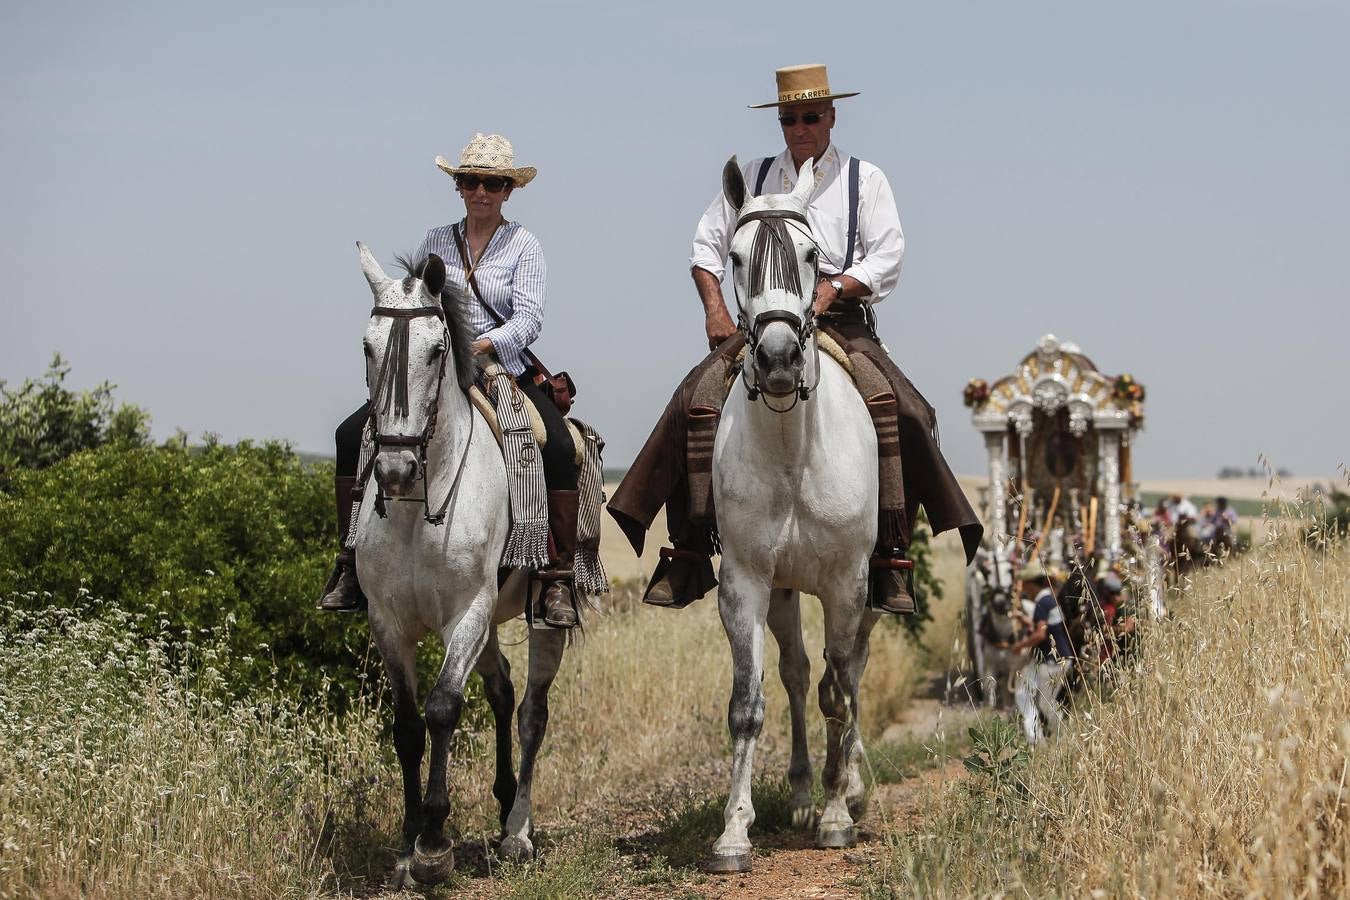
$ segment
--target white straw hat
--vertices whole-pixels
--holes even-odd
[[[534,179],[537,173],[536,167],[516,167],[512,144],[502,135],[477,133],[461,153],[458,166],[453,166],[442,156],[437,156],[436,165],[443,171],[453,176],[461,174],[494,175],[510,179],[515,187],[522,187]]]

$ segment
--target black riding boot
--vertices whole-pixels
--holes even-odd
[[[346,549],[349,536],[354,505],[352,495],[357,479],[352,476],[335,476],[335,487],[337,514],[337,531],[342,547],[336,559],[334,569],[324,589],[324,593],[317,605],[318,610],[331,611],[356,611],[366,607],[366,599],[359,585],[355,564],[355,551]]]
[[[557,558],[551,566],[539,572],[538,577],[544,585],[536,615],[547,625],[562,629],[570,628],[579,623],[574,598],[573,566],[575,555],[579,505],[579,491],[575,490],[549,490],[548,497],[550,531],[553,537]]]

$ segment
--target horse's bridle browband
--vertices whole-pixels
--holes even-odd
[[[427,522],[436,525],[442,524],[468,454],[468,444],[457,473],[440,508],[433,514],[430,509],[426,458],[428,445],[435,436],[439,406],[449,350],[441,354],[435,393],[429,404],[426,424],[419,435],[387,434],[380,430],[380,412],[387,412],[391,402],[397,407],[400,400],[406,406],[408,370],[408,324],[412,319],[435,316],[445,324],[445,313],[440,305],[404,308],[377,306],[371,309],[371,317],[393,318],[395,322],[372,396],[370,415],[374,451],[358,480],[358,485],[365,486],[382,447],[408,447],[417,449],[419,475],[424,483],[424,516]],[[376,511],[383,518],[385,514],[384,495],[377,493]],[[383,410],[377,409],[380,394],[385,394]],[[469,439],[472,439],[473,419],[471,415]]]
[[[738,311],[738,328],[746,337],[746,361],[741,364],[741,376],[751,402],[766,396],[778,396],[765,391],[758,382],[758,372],[752,384],[746,370],[751,366],[763,328],[774,321],[786,324],[797,334],[799,350],[805,355],[807,346],[816,330],[814,309],[809,312],[805,321],[797,314],[787,309],[771,309],[758,314],[751,323],[746,320],[743,311]],[[809,236],[809,222],[804,214],[791,209],[771,209],[746,213],[738,218],[733,234],[749,222],[770,219],[784,219],[798,222],[806,226]],[[800,377],[794,392],[794,400],[791,406],[780,410],[764,401],[766,406],[776,412],[785,413],[794,408],[797,402],[807,400],[818,385],[820,377],[819,349],[817,345],[816,350],[815,383],[808,387]]]

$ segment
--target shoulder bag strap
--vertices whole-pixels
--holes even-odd
[[[845,272],[852,267],[855,255],[858,225],[860,184],[859,161],[858,157],[851,157],[849,163],[848,188],[849,220],[847,250],[843,271]]]

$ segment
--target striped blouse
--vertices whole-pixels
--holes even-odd
[[[506,222],[492,237],[475,271],[475,279],[485,300],[505,321],[500,327],[477,301],[468,285],[450,225],[430,229],[416,254],[418,260],[433,252],[445,261],[449,279],[466,292],[468,320],[477,336],[491,341],[498,360],[513,375],[521,375],[526,365],[521,353],[539,337],[542,328],[545,297],[546,265],[539,240],[516,222]]]

